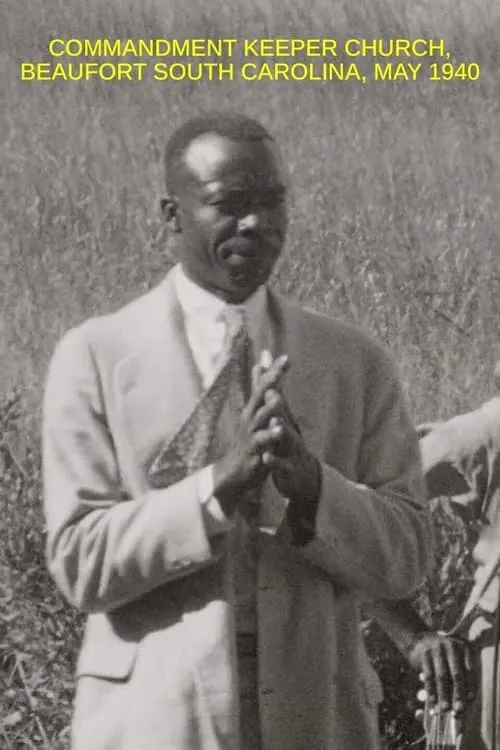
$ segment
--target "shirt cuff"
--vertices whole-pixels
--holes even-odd
[[[232,527],[232,523],[225,514],[220,505],[217,499],[213,494],[214,485],[213,472],[213,466],[209,465],[200,471],[198,479],[198,496],[201,507],[206,530],[208,536],[215,536],[227,532]]]

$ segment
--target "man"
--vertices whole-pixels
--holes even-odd
[[[67,599],[89,615],[79,662],[72,750],[237,750],[374,750],[378,747],[377,712],[380,690],[358,634],[360,597],[400,598],[412,592],[424,578],[430,564],[430,520],[425,504],[417,437],[409,418],[391,357],[364,334],[295,305],[268,289],[267,282],[283,247],[286,229],[286,185],[279,154],[271,136],[254,119],[217,113],[189,121],[173,134],[166,147],[167,197],[161,203],[181,260],[158,287],[115,314],[94,318],[68,333],[58,346],[50,367],[44,409],[45,500],[50,571]],[[251,377],[246,376],[251,351]]]
[[[414,611],[409,603],[379,603],[370,611],[422,675],[425,685],[424,696],[434,711],[446,712],[451,709],[460,719],[463,731],[460,750],[500,750],[500,676],[495,665],[498,658],[500,535],[500,398],[496,397],[472,412],[457,416],[445,422],[422,426],[421,450],[429,497],[449,496],[457,509],[475,528],[476,541],[472,554],[477,566],[474,585],[459,621],[448,634],[434,633]],[[496,385],[500,388],[500,362],[495,371]]]

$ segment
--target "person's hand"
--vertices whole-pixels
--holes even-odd
[[[244,502],[246,492],[262,485],[271,468],[263,462],[263,456],[273,449],[282,438],[283,428],[280,422],[273,420],[281,410],[280,398],[270,398],[265,394],[279,393],[279,381],[288,367],[288,357],[284,355],[271,362],[265,362],[270,365],[264,368],[260,362],[252,369],[252,388],[250,397],[240,416],[238,429],[236,437],[227,453],[214,465],[214,494],[226,515],[231,516],[239,503]]]
[[[460,639],[433,632],[429,632],[421,635],[413,646],[408,655],[411,664],[418,671],[424,687],[417,695],[420,701],[426,702],[432,711],[444,711],[451,710],[458,715],[464,710],[466,703],[472,699],[471,688],[472,668],[470,651],[467,643]]]
[[[266,388],[264,396],[266,404],[272,408],[274,413],[270,420],[269,427],[276,430],[276,440],[263,452],[262,459],[263,463],[270,471],[275,485],[279,492],[291,501],[302,501],[318,497],[320,486],[320,471],[319,462],[309,451],[303,440],[297,423],[282,393],[281,386],[281,377],[273,386]],[[273,358],[269,351],[262,351],[260,365],[260,373],[267,373],[273,366]]]
[[[320,489],[320,468],[318,460],[308,449],[304,441],[299,428],[282,394],[274,389],[268,389],[266,396],[266,403],[272,406],[275,414],[270,421],[270,428],[280,428],[280,432],[270,448],[263,453],[263,464],[269,468],[275,485],[279,492],[293,502],[299,502],[310,499],[316,499]]]

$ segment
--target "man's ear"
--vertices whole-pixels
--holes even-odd
[[[181,226],[179,214],[179,209],[177,200],[175,196],[165,196],[160,201],[161,210],[168,226],[171,231],[177,233],[181,232]]]

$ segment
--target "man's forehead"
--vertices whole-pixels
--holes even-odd
[[[197,137],[190,143],[184,154],[184,163],[188,171],[198,182],[205,183],[223,179],[228,176],[247,178],[253,181],[257,175],[262,176],[272,181],[282,181],[282,173],[280,157],[277,149],[270,139],[249,140],[245,139],[235,139],[210,132]]]

